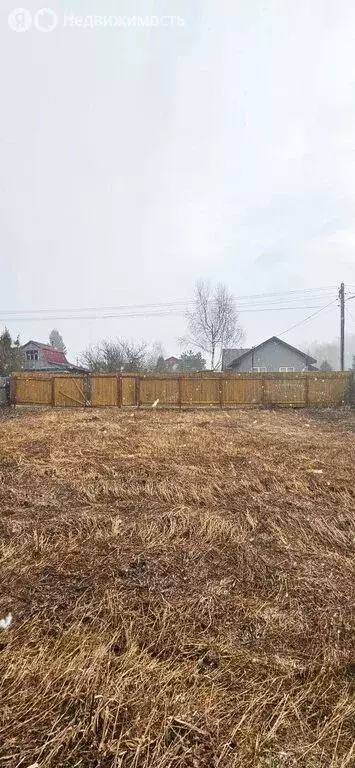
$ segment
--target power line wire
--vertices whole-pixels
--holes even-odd
[[[44,322],[64,321],[91,320],[109,320],[129,318],[179,317],[185,314],[184,310],[177,310],[173,311],[164,311],[127,313],[123,313],[90,315],[71,315],[36,317],[37,316],[25,317],[14,317],[10,318],[6,316],[0,316],[0,322]],[[240,314],[253,313],[283,311],[296,311],[315,308],[322,312],[323,308],[318,305],[309,305],[305,306],[287,306],[251,307],[238,310]]]
[[[143,308],[131,306],[133,307],[112,308],[120,315],[133,314],[142,314],[163,313],[165,314],[186,312],[186,307],[181,307],[159,306],[148,308],[146,312],[141,310]],[[283,308],[284,304],[286,309],[298,308],[293,305],[293,300],[286,300],[282,301],[260,302],[248,302],[238,304],[238,311],[250,309],[257,310],[260,308],[278,307]],[[74,310],[62,310],[63,314],[69,317],[77,316],[81,318],[85,317],[90,312],[94,312],[101,315],[110,311],[110,307],[103,310],[87,308],[84,315],[73,314]],[[308,301],[316,302],[325,297],[315,296],[307,297],[307,304],[304,308],[312,308]],[[11,315],[13,319],[26,317],[28,313],[19,311]],[[10,318],[10,313],[4,311],[0,313],[0,318],[6,319]],[[63,316],[58,314],[53,310],[51,315],[59,319]],[[34,315],[39,314],[35,311],[28,315],[29,319]],[[42,319],[48,319],[48,315],[44,315]],[[299,296],[297,302],[301,301]]]
[[[335,299],[333,301],[323,307],[322,307],[315,312],[308,316],[302,320],[281,333],[277,334],[277,336],[282,336],[286,334],[297,327],[305,323],[309,320],[337,302],[339,300]]]
[[[51,312],[59,317],[44,318],[46,319],[61,319],[59,315],[67,313],[76,313],[119,311],[129,310],[134,311],[144,309],[155,310],[173,310],[181,308],[186,308],[194,304],[193,300],[186,301],[156,302],[144,304],[120,305],[101,307],[86,307],[67,309],[7,310],[1,315],[5,319],[12,317],[22,317],[25,315],[47,315]],[[328,287],[324,288],[302,289],[290,291],[235,296],[235,298],[241,308],[248,305],[241,303],[249,299],[255,305],[274,304],[287,302],[298,301],[303,295],[306,300],[316,300],[323,297],[325,292],[333,291],[336,287]],[[279,296],[279,301],[272,302],[268,300]],[[257,299],[264,299],[264,301],[256,302]],[[287,299],[287,296],[293,297]]]

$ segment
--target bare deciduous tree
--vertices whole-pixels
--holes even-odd
[[[147,351],[147,346],[145,342],[135,343],[134,342],[122,341],[121,346],[124,362],[123,369],[128,372],[139,372],[144,370]]]
[[[192,345],[202,350],[209,355],[211,363],[211,370],[216,370],[219,366],[221,361],[222,347],[239,344],[243,339],[245,335],[239,322],[239,318],[234,297],[221,282],[213,289],[209,282],[197,281],[195,288],[192,308],[187,311],[186,315],[188,327],[188,335],[181,341]]]
[[[165,362],[164,364],[165,356],[165,351],[162,345],[159,341],[153,343],[151,350],[147,352],[145,362],[145,367],[148,372],[153,371],[161,371],[165,370]]]
[[[92,372],[100,372],[104,370],[104,363],[102,350],[99,344],[95,346],[91,345],[83,351],[80,357],[80,361],[82,365],[86,367]]]
[[[82,353],[81,358],[82,363],[88,367],[92,372],[118,372],[122,371],[129,372],[138,372],[145,369],[146,345],[144,342],[139,343],[129,342],[125,340],[119,340],[112,342],[104,340],[96,346],[91,346]]]

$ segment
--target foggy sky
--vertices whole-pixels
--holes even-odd
[[[355,290],[355,9],[352,0],[199,0],[123,0],[75,0],[66,8],[77,14],[178,15],[186,21],[183,26],[148,28],[62,28],[63,3],[47,0],[60,19],[56,29],[48,34],[33,28],[19,34],[8,27],[8,14],[17,4],[6,2],[0,13],[1,88],[0,169],[1,262],[0,313],[17,310],[63,309],[188,300],[196,279],[222,280],[237,295],[338,285],[342,279]],[[53,325],[61,330],[73,361],[85,346],[102,338],[122,336],[162,341],[168,354],[178,351],[177,339],[184,331],[183,317],[58,322],[8,322],[9,329],[24,342],[31,338],[45,342]],[[248,346],[279,333],[308,315],[309,311],[241,313]],[[293,345],[308,339],[331,340],[338,334],[338,307],[331,309],[283,337]],[[25,8],[35,14],[43,3],[23,0]],[[347,318],[349,332],[355,332],[355,322]],[[350,309],[355,318],[355,300]]]

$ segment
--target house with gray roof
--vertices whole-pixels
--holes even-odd
[[[273,336],[260,344],[250,348],[223,349],[222,354],[222,370],[226,371],[239,373],[246,372],[262,373],[273,372],[300,372],[304,371],[315,370],[315,365],[317,361],[312,357],[275,336]]]

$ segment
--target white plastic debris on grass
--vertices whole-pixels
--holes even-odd
[[[0,620],[0,629],[7,630],[10,626],[12,622],[12,614],[10,613],[9,612],[5,618]]]
[[[152,408],[156,408],[159,403],[159,399],[156,399],[154,403],[152,404]]]

